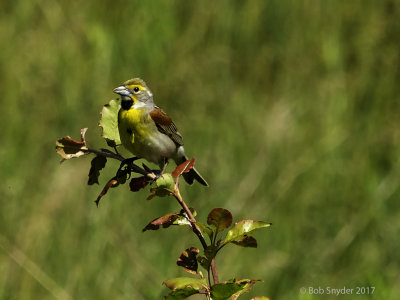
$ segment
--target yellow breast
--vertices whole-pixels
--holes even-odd
[[[146,109],[136,109],[132,107],[131,109],[127,110],[122,109],[119,111],[118,122],[119,131],[122,144],[126,148],[136,156],[142,158],[144,158],[152,162],[159,163],[163,161],[163,158],[169,158],[174,156],[177,150],[176,146],[172,140],[166,135],[160,132]]]
[[[136,142],[138,143],[145,142],[144,140],[150,135],[151,135],[153,131],[157,129],[153,122],[151,122],[150,116],[145,109],[136,109],[132,108],[128,110],[121,109],[119,113],[118,123],[119,127],[119,131],[121,136],[121,140],[125,147],[130,148],[130,144]]]

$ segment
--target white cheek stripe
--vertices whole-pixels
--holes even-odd
[[[138,109],[143,108],[146,106],[145,103],[144,103],[140,101],[136,101],[136,102],[133,106],[134,109]]]

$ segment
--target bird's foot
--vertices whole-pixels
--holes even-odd
[[[164,174],[163,170],[152,170],[152,172],[157,176],[153,177],[155,178],[151,180],[151,184],[152,184],[160,178]]]

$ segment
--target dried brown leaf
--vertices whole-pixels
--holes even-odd
[[[191,247],[182,252],[181,256],[179,257],[177,261],[177,265],[182,267],[183,269],[192,274],[197,274],[198,267],[197,256],[198,255],[200,251],[199,249],[195,247]]]
[[[118,181],[114,176],[113,178],[109,180],[95,201],[95,202],[98,207],[100,199],[107,193],[109,189],[118,185]]]
[[[82,156],[86,154],[88,149],[87,148],[85,138],[85,134],[87,130],[87,128],[83,128],[82,130],[81,128],[81,141],[78,141],[73,139],[69,136],[64,137],[56,141],[56,151],[62,158],[63,159],[59,162],[61,163],[68,159],[75,158]]]
[[[172,176],[176,178],[179,177],[182,173],[186,173],[188,172],[194,167],[196,159],[195,158],[191,158],[193,159],[187,160],[176,167],[174,171],[172,172]]]

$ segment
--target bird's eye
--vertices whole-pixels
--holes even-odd
[[[136,93],[138,93],[140,89],[138,87],[134,87],[133,91]]]

